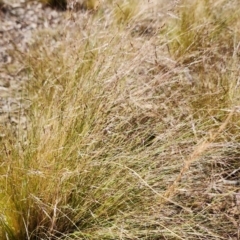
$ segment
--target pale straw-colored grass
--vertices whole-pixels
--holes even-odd
[[[229,181],[236,183],[239,165],[239,93],[238,82],[239,2],[233,1],[231,5],[226,1],[180,1],[175,7],[168,1],[120,1],[107,1],[97,12],[66,13],[66,23],[58,29],[38,32],[28,54],[16,54],[23,64],[29,79],[25,86],[23,99],[26,104],[27,130],[17,132],[6,129],[6,138],[1,140],[0,169],[1,198],[0,203],[0,239],[66,239],[237,239],[238,214],[234,199],[239,190],[237,185],[228,185]]]

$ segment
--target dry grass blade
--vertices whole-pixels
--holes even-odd
[[[212,131],[209,132],[209,136],[205,139],[198,143],[193,152],[185,161],[183,167],[182,167],[180,172],[174,181],[171,186],[168,187],[164,194],[164,198],[160,199],[160,203],[163,204],[174,195],[175,191],[183,176],[189,169],[192,163],[199,159],[200,158],[202,154],[206,152],[206,151],[216,139],[224,130],[227,126],[227,125],[231,120],[235,111],[233,109],[228,115],[226,119],[220,126],[218,130],[214,133],[212,133]]]

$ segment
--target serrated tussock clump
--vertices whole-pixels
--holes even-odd
[[[177,4],[161,1],[108,1],[96,11],[92,11],[66,14],[66,24],[51,31],[38,31],[28,53],[17,53],[24,67],[28,80],[24,86],[22,99],[25,104],[26,127],[17,131],[5,128],[5,138],[0,139],[0,238],[13,240],[30,239],[197,239],[237,239],[238,207],[234,197],[238,194],[239,160],[239,85],[238,81],[239,3],[234,0],[231,5],[226,1],[181,1]]]

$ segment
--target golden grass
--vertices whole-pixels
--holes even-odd
[[[135,239],[237,239],[239,219],[234,197],[239,190],[237,184],[227,185],[230,181],[236,183],[231,174],[239,168],[239,93],[238,82],[239,2],[233,1],[231,5],[226,1],[181,1],[173,13],[171,6],[159,1],[133,2],[120,0],[115,3],[109,1],[97,12],[76,15],[75,22],[68,18],[66,25],[55,30],[39,32],[28,54],[21,54],[20,59],[26,68],[29,79],[25,86],[23,99],[26,103],[27,130],[19,129],[17,133],[6,129],[6,138],[1,140],[0,157],[0,183],[2,200],[0,204],[0,235],[1,239]]]

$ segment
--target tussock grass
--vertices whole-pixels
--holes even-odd
[[[39,32],[28,54],[22,54],[21,60],[27,69],[29,80],[24,87],[27,121],[25,130],[19,129],[17,133],[6,129],[6,138],[1,139],[0,170],[1,201],[0,206],[0,239],[199,239],[233,239],[237,237],[239,207],[233,199],[239,190],[237,185],[239,170],[239,120],[238,73],[239,9],[237,0],[230,5],[227,1],[210,1],[181,1],[172,13],[167,11],[172,8],[162,2],[134,2],[133,10],[129,1],[118,1],[116,5],[110,2],[96,13],[80,13],[74,20],[68,19],[65,26],[50,32],[46,31]]]

